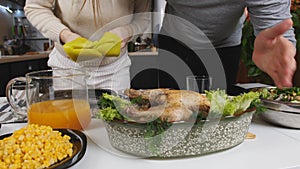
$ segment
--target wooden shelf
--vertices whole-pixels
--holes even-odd
[[[1,56],[0,59],[0,64],[7,63],[17,62],[22,61],[35,60],[37,59],[48,58],[49,54],[50,53],[37,53],[39,54],[25,55],[11,55]]]
[[[149,56],[158,55],[158,52],[152,52],[148,51],[150,52],[146,51],[148,52],[129,52],[128,55],[131,56]]]
[[[49,40],[49,39],[42,37],[40,38],[25,38],[25,40]]]

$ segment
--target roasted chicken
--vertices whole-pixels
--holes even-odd
[[[126,108],[125,112],[127,116],[137,121],[142,122],[149,122],[159,118],[163,121],[172,122],[183,121],[187,121],[194,117],[198,115],[198,113],[202,113],[207,115],[210,107],[210,103],[205,96],[199,93],[191,91],[183,90],[158,89],[137,90],[129,89],[124,92],[130,99],[138,98],[142,98],[144,105],[134,106],[130,106]]]

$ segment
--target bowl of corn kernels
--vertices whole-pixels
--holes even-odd
[[[56,169],[63,168],[67,168],[75,164],[82,158],[85,153],[86,149],[86,136],[80,131],[68,129],[53,129],[49,126],[30,124],[22,128],[11,133],[0,136],[0,168],[12,168],[17,169],[22,168],[26,168],[30,169],[34,168],[38,169],[49,168]]]

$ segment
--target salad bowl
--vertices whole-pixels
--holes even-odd
[[[260,89],[261,94],[262,92],[261,98],[261,103],[265,110],[259,113],[258,114],[260,118],[267,122],[278,126],[297,129],[300,129],[300,88],[294,87],[290,88],[286,88],[282,89],[276,88],[266,88]]]

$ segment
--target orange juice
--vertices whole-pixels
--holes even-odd
[[[29,106],[28,111],[28,123],[31,124],[49,125],[53,128],[68,128],[80,130],[87,126],[91,120],[90,107],[89,103],[85,100],[73,99],[64,99],[62,100],[52,100],[35,103]]]

